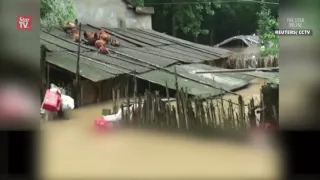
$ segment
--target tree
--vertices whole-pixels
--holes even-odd
[[[175,31],[180,30],[186,35],[190,35],[196,38],[201,34],[206,36],[209,32],[209,30],[207,29],[202,28],[202,25],[204,21],[204,16],[207,15],[211,16],[215,15],[213,9],[216,4],[214,4],[214,0],[211,0],[210,3],[193,3],[188,3],[189,0],[181,0],[186,3],[184,4],[185,3],[170,5],[167,7],[172,9],[173,15],[172,17],[175,23],[173,27]],[[174,0],[176,1],[180,2],[182,1],[180,0]],[[204,1],[202,0],[196,0],[196,1]],[[195,0],[191,0],[191,1],[195,2]]]
[[[58,26],[63,22],[69,20],[71,20],[75,18],[75,10],[73,4],[73,0],[41,0],[40,14],[41,26],[47,29],[47,30],[51,30],[52,28],[53,27]]]
[[[172,35],[175,37],[176,31],[180,30],[186,35],[190,35],[196,38],[201,34],[208,34],[208,29],[205,29],[201,26],[204,20],[204,16],[209,15],[213,15],[214,13],[213,8],[218,5],[219,0],[205,0],[205,4],[203,0],[144,0],[136,0],[137,4],[141,5],[152,6],[155,4],[160,5],[158,4],[163,4],[162,9],[163,7],[163,14],[172,18]]]
[[[271,10],[266,7],[266,5],[262,5],[261,10],[261,11],[257,13],[258,17],[258,26],[257,33],[260,39],[261,46],[266,47],[262,50],[261,54],[264,55],[277,55],[279,52],[279,41],[278,37],[274,32],[275,29],[278,29],[279,25],[279,23],[277,19],[271,15]]]

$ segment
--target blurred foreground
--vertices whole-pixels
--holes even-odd
[[[93,119],[100,115],[102,106],[100,105],[80,109],[73,111],[72,118],[68,120],[46,122],[42,128],[43,132],[41,145],[43,149],[41,169],[42,175],[44,179],[91,178],[89,179],[102,178],[164,178],[168,177],[177,178],[234,178],[277,179],[280,177],[281,167],[278,151],[267,148],[257,149],[245,144],[225,142],[216,140],[208,141],[183,137],[176,135],[166,135],[162,133],[128,130],[124,130],[109,134],[97,134],[93,132]]]

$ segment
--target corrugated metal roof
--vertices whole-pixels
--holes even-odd
[[[204,45],[195,43],[181,39],[172,36],[166,35],[168,34],[158,32],[153,30],[152,30],[132,29],[130,30],[135,31],[142,33],[149,34],[147,35],[153,36],[158,38],[167,40],[174,43],[175,44],[183,47],[189,49],[196,50],[203,53],[204,54],[208,54],[212,55],[212,60],[214,60],[229,57],[232,53],[233,52],[220,48],[218,48]]]
[[[157,32],[153,30],[135,29],[111,28],[106,28],[102,27],[105,31],[112,35],[116,38],[123,42],[122,47],[141,47],[152,48],[150,53],[153,51],[155,52],[162,51],[159,53],[168,55],[177,58],[177,56],[185,56],[192,57],[193,60],[189,59],[178,58],[180,62],[189,63],[197,63],[205,61],[210,61],[225,58],[230,56],[233,52],[220,48],[216,48],[195,43],[180,39],[161,33]],[[86,25],[83,29],[90,30],[97,30],[102,28],[95,27],[90,25]],[[139,48],[134,50],[139,51]]]
[[[160,85],[165,86],[167,82],[169,88],[175,89],[175,82],[174,69],[176,66],[177,73],[193,80],[190,80],[185,78],[179,77],[178,80],[179,87],[187,87],[189,94],[197,96],[207,97],[211,96],[215,96],[223,93],[220,88],[230,91],[238,89],[245,86],[249,84],[249,82],[255,77],[241,73],[229,73],[221,74],[223,73],[211,74],[196,74],[195,72],[199,71],[210,70],[217,70],[222,68],[214,67],[202,64],[193,64],[191,65],[177,65],[166,68],[166,69],[171,71],[172,73],[167,72],[159,70],[149,72],[139,75],[140,79],[141,78]],[[210,84],[211,86],[207,86],[202,84],[203,83]],[[216,88],[210,87],[212,86]]]
[[[244,42],[244,44],[245,44],[250,47],[251,46],[259,46],[260,41],[258,36],[254,35],[237,35],[239,36],[234,36],[227,39],[215,45],[215,47],[219,47],[224,45],[232,41],[236,40],[240,40]]]
[[[249,72],[243,73],[249,75],[256,77],[268,79],[268,82],[275,83],[275,84],[279,84],[279,72],[268,72],[257,71],[253,72]]]
[[[96,52],[96,48],[82,44],[81,47],[81,56],[82,56],[101,62],[123,69],[123,71],[131,72],[135,71],[139,73],[148,71],[153,69],[153,68],[149,66],[144,62],[138,62],[135,60],[131,58],[117,55],[116,54],[106,55],[99,54]],[[53,30],[51,33],[41,32],[40,39],[41,37],[42,42],[46,42],[46,45],[49,50],[53,50],[54,52],[57,48],[59,49],[63,49],[67,51],[77,52],[78,48],[76,43],[71,40],[71,38],[66,36],[62,31],[58,30]]]
[[[159,54],[155,53],[152,54],[144,51],[139,51],[139,49],[134,49],[118,47],[109,47],[116,53],[108,55],[103,55],[96,53],[96,49],[95,47],[84,45],[86,44],[81,44],[81,51],[87,51],[91,50],[95,52],[81,53],[81,55],[96,59],[102,61],[110,63],[114,65],[119,65],[125,69],[130,70],[131,72],[135,71],[139,73],[148,71],[153,69],[156,67],[165,67],[174,64],[179,61],[168,57],[159,56]],[[55,29],[49,33],[45,32],[41,32],[40,38],[51,43],[71,51],[77,51],[77,43],[72,41],[71,37],[66,36],[64,32],[59,30]],[[83,29],[86,30],[93,30],[92,28],[90,29]],[[124,42],[120,40],[121,45]]]
[[[168,67],[178,63],[196,63],[228,57],[231,53],[230,51],[197,44],[176,38],[151,30],[129,29],[104,29],[114,38],[120,41],[121,47],[110,47],[112,54],[106,55],[98,54],[96,48],[81,43],[81,59],[83,68],[88,67],[86,71],[86,76],[91,78],[94,81],[99,81],[110,76],[102,75],[106,72],[114,75],[133,72],[142,73],[150,71],[155,69]],[[54,29],[50,32],[41,31],[40,37],[43,44],[44,42],[48,49],[54,51],[61,49],[72,52],[77,52],[78,48],[78,44],[72,40],[72,38],[59,29]],[[61,58],[74,59],[73,55],[55,55],[58,53],[54,53],[49,61],[59,66],[67,66],[64,68],[74,72],[75,66],[72,61],[68,62],[64,62]],[[88,25],[82,25],[82,31],[89,31],[98,30],[98,28]],[[88,72],[90,69],[98,74],[94,77]],[[117,69],[122,73],[110,73],[113,69]],[[113,68],[109,69],[106,66]],[[101,75],[98,75],[102,70]],[[67,52],[61,52],[62,54]],[[93,70],[94,68],[99,70]]]
[[[106,70],[102,70],[97,68],[92,68],[92,64],[89,64],[85,63],[85,60],[81,58],[80,60],[79,69],[80,67],[79,72],[81,76],[86,78],[92,81],[96,82],[114,77],[115,77],[115,75],[110,73]],[[74,73],[76,73],[77,57],[72,55],[64,54],[55,55],[51,56],[50,53],[47,58],[47,62],[48,62],[55,65]]]
[[[279,72],[268,72],[258,71],[254,71],[252,72],[247,72],[243,73],[245,74],[253,76],[267,79],[278,78],[279,78]]]
[[[95,61],[91,61],[85,58],[80,58],[80,65],[79,63],[80,71],[80,75],[92,81],[96,82],[107,79],[112,78],[118,75],[125,73],[125,71],[121,70],[117,70],[117,68],[115,67],[106,65]],[[77,56],[73,53],[61,52],[49,53],[51,52],[47,53],[47,57],[46,61],[59,67],[67,70],[71,72],[76,73],[76,68]],[[50,50],[55,51],[60,51],[64,49],[44,41],[40,41],[40,43],[44,45]]]

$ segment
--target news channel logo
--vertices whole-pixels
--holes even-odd
[[[277,29],[276,31],[275,29],[275,34],[278,35],[296,36],[312,36],[312,30],[310,29]]]
[[[312,36],[313,32],[311,29],[308,29],[304,27],[304,23],[306,22],[305,18],[301,17],[289,17],[285,19],[287,23],[284,27],[286,28],[282,29],[279,29],[275,30],[275,34],[278,35],[295,36]]]

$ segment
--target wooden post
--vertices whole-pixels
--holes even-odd
[[[79,86],[80,82],[79,84],[80,76],[79,78],[80,74],[79,76],[80,66],[79,68],[80,64],[80,57],[81,41],[81,23],[79,23],[79,39],[78,46],[77,59],[76,74],[75,91],[75,99],[76,105],[78,108],[80,104],[79,95]]]
[[[50,65],[48,62],[47,64],[46,67],[47,65],[47,70],[46,75],[47,73],[46,78],[46,88],[49,89],[50,87]]]
[[[205,115],[205,111],[202,99],[200,96],[199,106],[200,110],[200,114],[201,128],[204,128],[205,127],[207,123],[206,122]]]
[[[217,126],[217,117],[216,116],[214,104],[212,98],[210,102],[210,107],[212,118],[213,127],[216,128]]]
[[[155,91],[155,108],[154,117],[155,125],[161,125],[162,120],[163,121],[161,117],[159,116],[161,115],[160,110],[160,96],[159,91]]]
[[[186,93],[182,87],[181,90],[181,97],[180,95],[181,99],[182,113],[183,113],[182,117],[184,118],[180,120],[182,127],[188,129],[189,126],[188,121],[188,116],[187,112],[188,114],[187,107],[187,91]]]
[[[180,101],[179,90],[178,80],[178,76],[176,67],[174,67],[175,79],[176,96],[176,106],[178,114],[177,121],[179,129],[181,126],[180,121],[179,121],[181,117]]]
[[[144,96],[144,104],[143,102],[144,106],[143,120],[143,124],[146,125],[147,125],[149,120],[149,116],[148,111],[149,113],[149,106],[150,108],[149,104],[148,95],[148,91],[145,91]]]
[[[177,116],[177,115],[175,107],[172,105],[172,119],[173,117],[172,123],[172,127],[175,128],[179,128],[178,124],[177,121],[178,123]]]
[[[133,84],[134,82],[134,87],[133,90],[134,88],[133,96],[134,102],[136,105],[137,101],[136,103],[137,89],[137,84],[136,71],[134,74]]]
[[[265,121],[265,117],[266,115],[265,110],[266,106],[265,108],[264,94],[262,92],[262,88],[264,88],[263,86],[260,91],[260,100],[262,112],[261,110],[260,115],[260,120],[263,124]]]
[[[140,95],[138,98],[138,116],[136,122],[138,124],[135,124],[141,126],[143,122],[142,120],[143,116],[143,108],[142,99]]]
[[[230,125],[232,129],[236,129],[236,125],[234,116],[234,112],[233,105],[231,100],[232,99],[228,100],[229,107],[228,108],[228,120],[230,124],[228,125]]]
[[[167,81],[166,83],[166,91],[167,103],[165,104],[166,108],[166,116],[167,126],[171,125],[170,124],[170,116],[171,108],[169,100],[170,101],[169,91]]]
[[[222,128],[222,122],[221,109],[219,105],[218,100],[216,101],[217,113],[217,117],[219,118],[216,119],[217,125],[217,127]]]
[[[188,114],[188,128],[191,129],[195,127],[195,118],[196,120],[195,116],[195,112],[193,106],[192,107],[193,101],[190,99],[189,98],[187,102]]]
[[[209,128],[213,128],[214,127],[212,121],[212,114],[210,112],[210,105],[209,101],[206,101],[206,113],[208,126]]]
[[[221,88],[221,96],[220,94],[221,105],[222,119],[221,119],[223,122],[224,128],[226,128],[226,116],[224,104],[223,93],[224,92]]]
[[[120,97],[120,89],[117,89],[116,93],[117,92],[116,102],[117,106],[117,113],[119,109]]]
[[[127,125],[126,122],[126,115],[124,111],[124,106],[122,102],[120,106],[121,110],[121,122],[123,125]]]
[[[197,96],[194,100],[195,115],[194,124],[194,125],[197,129],[199,126],[200,115],[199,106],[199,101]]]
[[[252,98],[250,101],[248,108],[249,108],[249,112],[248,117],[249,115],[249,120],[250,126],[248,126],[252,129],[255,129],[256,127],[256,121],[255,110],[254,106],[255,107],[254,99]]]
[[[46,88],[46,84],[48,83],[45,78],[46,76],[45,72],[46,58],[47,48],[43,45],[41,45],[40,48],[41,52],[40,61],[40,68],[42,80],[41,85],[41,103],[42,101],[43,100]]]
[[[136,119],[137,119],[136,114],[137,116],[136,111],[137,113],[136,109],[137,105],[136,107],[137,101],[137,83],[136,72],[134,72],[133,81],[133,101],[132,116],[132,122],[133,124]]]
[[[150,91],[149,95],[148,99],[149,99],[151,107],[150,114],[150,125],[154,125],[155,119],[155,100],[153,95]]]
[[[245,129],[246,126],[245,121],[245,115],[244,102],[242,96],[239,96],[238,99],[238,110],[239,116],[240,128]]]
[[[113,113],[117,113],[117,102],[115,90],[116,89],[112,88],[112,92],[113,106]]]
[[[130,104],[129,89],[129,79],[128,79],[125,90],[126,105],[127,108],[126,113],[126,122],[129,123],[130,123]]]

